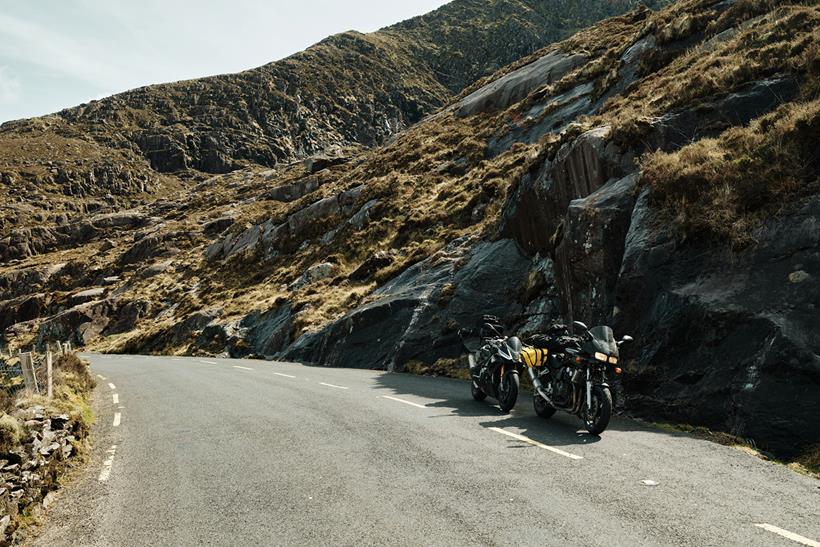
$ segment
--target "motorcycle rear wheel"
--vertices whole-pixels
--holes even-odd
[[[515,405],[517,400],[519,389],[519,375],[515,372],[506,372],[499,387],[499,404],[501,409],[504,413],[508,413]]]
[[[542,397],[536,392],[533,395],[533,404],[535,412],[539,417],[546,419],[550,418],[556,411],[556,408],[551,405]]]
[[[612,405],[612,398],[611,393],[608,387],[596,386],[592,388],[592,402],[591,409],[588,410],[585,404],[582,413],[586,428],[591,435],[600,435],[607,427],[611,417]]]
[[[481,389],[477,387],[474,381],[471,381],[471,393],[473,398],[477,401],[483,401],[488,396]]]

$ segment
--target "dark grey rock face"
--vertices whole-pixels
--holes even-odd
[[[639,176],[637,172],[620,179],[611,181],[589,196],[571,201],[566,214],[563,238],[555,253],[559,267],[557,271],[557,284],[561,293],[562,314],[570,324],[575,319],[591,324],[601,324],[609,322],[614,303],[613,298],[623,255],[625,238],[630,225],[632,210],[635,200],[636,185]]]
[[[820,306],[820,200],[814,198],[765,225],[754,235],[759,245],[732,256],[701,245],[678,246],[644,196],[636,206],[627,239],[622,269],[617,288],[616,325],[636,336],[639,342],[627,351],[633,368],[624,378],[631,409],[686,422],[729,428],[734,434],[754,438],[758,444],[790,457],[799,444],[810,444],[820,438],[820,332],[817,323]]]
[[[628,158],[624,158],[619,148],[608,141],[609,127],[600,127],[584,133],[577,138],[561,147],[552,161],[547,160],[538,171],[524,176],[510,194],[502,214],[500,229],[502,235],[516,239],[528,252],[545,255],[553,252],[555,246],[560,240],[560,234],[556,234],[571,201],[589,195],[613,177],[621,177],[630,166]]]
[[[517,319],[524,307],[520,303],[533,262],[523,254],[514,241],[506,239],[493,242],[480,242],[474,245],[467,241],[456,241],[446,248],[443,257],[426,260],[409,268],[374,292],[375,300],[357,309],[318,332],[303,335],[281,354],[281,358],[338,366],[400,370],[410,360],[434,361],[438,358],[457,356],[462,351],[457,333],[459,326],[472,326],[482,314],[494,314],[510,320]]]

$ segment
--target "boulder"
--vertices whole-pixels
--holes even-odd
[[[101,299],[105,294],[107,290],[103,287],[96,287],[76,292],[70,296],[70,301],[75,304]]]
[[[342,164],[351,160],[350,156],[330,151],[329,152],[315,155],[304,159],[303,164],[307,172],[311,174],[315,173],[333,166]]]
[[[141,319],[149,315],[152,309],[151,301],[139,299],[141,300],[130,301],[123,303],[118,303],[116,314],[113,316],[113,320],[107,327],[104,334],[109,335],[127,332],[134,330]]]
[[[393,257],[386,251],[378,251],[369,257],[348,275],[348,279],[352,281],[365,281],[367,280],[380,269],[390,265],[393,261]]]
[[[319,280],[331,277],[337,269],[335,264],[325,262],[312,265],[296,280],[290,284],[289,289],[293,291]]]
[[[39,325],[36,344],[38,348],[43,348],[46,343],[52,343],[58,341],[70,341],[77,346],[81,347],[98,338],[108,326],[115,311],[115,305],[109,300],[97,300],[80,304],[46,319]]]
[[[266,196],[269,199],[277,201],[288,202],[294,201],[303,197],[313,192],[319,188],[323,182],[318,177],[307,177],[296,182],[279,186],[270,190]]]
[[[196,334],[210,324],[214,322],[221,316],[222,312],[220,309],[210,309],[193,312],[180,321],[171,326],[166,328],[148,340],[140,342],[138,347],[143,351],[147,351],[152,352],[166,350],[172,348],[189,344],[197,340]]]
[[[206,222],[203,226],[203,232],[206,236],[213,237],[223,232],[235,223],[235,220],[233,216],[223,216]]]

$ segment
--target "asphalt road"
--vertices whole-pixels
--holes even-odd
[[[628,419],[616,419],[600,438],[585,434],[578,419],[559,413],[548,421],[534,416],[529,396],[523,396],[513,413],[504,416],[489,400],[479,404],[471,399],[467,382],[356,369],[328,369],[284,363],[224,359],[86,355],[97,378],[95,447],[90,462],[51,505],[36,545],[653,545],[800,545],[787,534],[798,534],[805,541],[820,540],[820,482],[737,450],[656,429]]]

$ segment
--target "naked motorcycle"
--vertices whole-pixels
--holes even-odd
[[[576,321],[573,325],[581,331],[580,335],[570,335],[563,325],[555,327],[545,335],[535,338],[522,351],[523,362],[534,387],[533,401],[536,414],[543,418],[550,418],[558,409],[580,416],[590,434],[598,435],[604,431],[609,423],[612,411],[612,396],[607,379],[608,373],[620,374],[622,370],[618,366],[619,348],[622,344],[632,341],[632,337],[626,335],[619,341],[615,340],[612,329],[607,326],[587,327],[584,323]]]
[[[515,406],[519,390],[520,380],[522,341],[516,336],[507,337],[503,335],[503,328],[498,318],[494,316],[483,316],[477,330],[463,329],[459,331],[463,343],[468,352],[468,358],[472,395],[475,400],[482,401],[488,396],[497,399],[501,410],[506,413]]]

